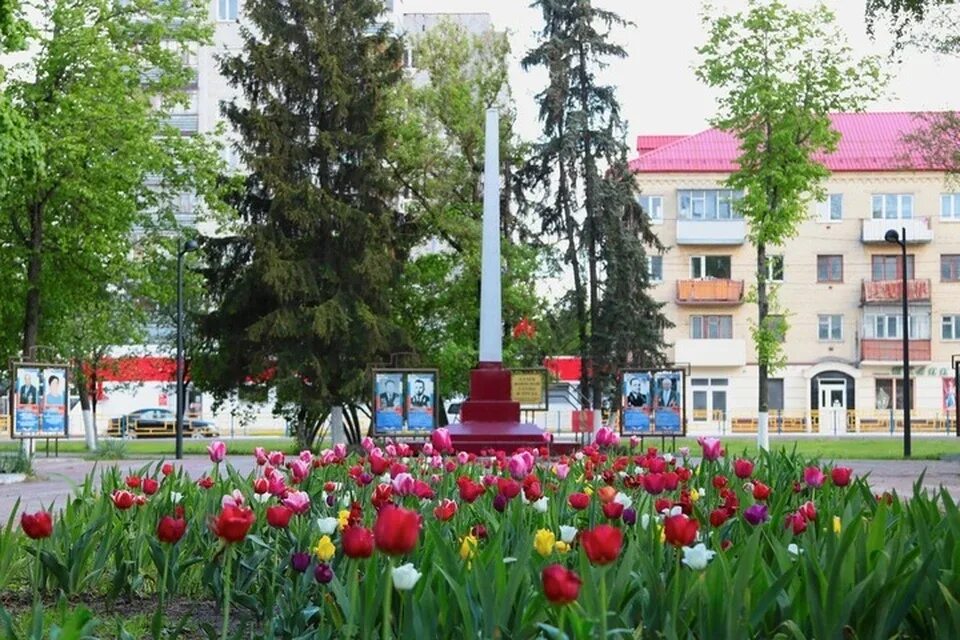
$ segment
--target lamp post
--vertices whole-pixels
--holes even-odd
[[[899,234],[895,229],[888,230],[885,235],[885,240],[890,243],[897,244],[901,247],[901,279],[902,325],[903,387],[904,457],[908,459],[911,455],[911,399],[909,357],[909,318],[907,280],[906,231],[904,226]]]
[[[176,355],[176,436],[175,455],[176,459],[183,459],[183,424],[185,404],[183,326],[183,266],[185,254],[197,250],[200,246],[195,240],[191,239],[183,243],[178,238],[177,267],[177,278]]]

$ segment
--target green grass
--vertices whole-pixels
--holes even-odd
[[[222,438],[228,445],[228,450],[231,455],[251,455],[256,447],[262,447],[267,450],[279,450],[289,453],[295,453],[297,449],[292,438],[252,438],[236,439]],[[175,444],[172,439],[151,439],[137,440],[124,440],[127,457],[146,457],[155,458],[163,456],[173,457]],[[59,452],[61,456],[87,455],[86,445],[82,439],[60,441]],[[208,446],[212,440],[206,439],[198,440],[185,438],[183,448],[185,455],[206,455]],[[18,442],[5,441],[0,443],[0,451],[15,451],[19,446]],[[43,456],[47,452],[43,441],[38,441],[36,450],[38,455]],[[54,449],[54,445],[51,441],[50,450],[52,456]]]

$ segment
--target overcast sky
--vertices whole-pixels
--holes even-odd
[[[698,61],[694,48],[705,42],[706,34],[700,19],[702,0],[596,0],[597,5],[612,10],[633,23],[634,27],[615,32],[614,37],[627,51],[628,57],[611,65],[603,80],[616,86],[628,127],[631,148],[636,135],[642,133],[671,134],[695,133],[707,127],[707,120],[714,113],[714,95],[697,81],[692,70]],[[546,82],[545,74],[522,72],[518,61],[535,43],[540,21],[539,11],[529,8],[529,0],[401,0],[401,9],[406,12],[485,12],[491,14],[495,29],[509,31],[513,53],[511,81],[518,112],[518,131],[523,138],[532,139],[538,136],[537,109],[534,98]],[[918,110],[958,108],[960,101],[955,78],[960,77],[960,57],[947,57],[910,52],[901,64],[890,68],[893,78],[886,92],[870,108],[874,110]],[[871,42],[865,33],[864,0],[826,0],[857,54],[879,53],[887,57],[888,41]],[[714,5],[726,8],[741,8],[747,6],[744,0],[715,0]],[[812,7],[813,0],[787,0],[789,7]]]

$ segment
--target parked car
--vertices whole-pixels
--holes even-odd
[[[173,411],[165,408],[145,408],[110,420],[108,426],[107,435],[115,437],[172,437],[176,435],[176,417]],[[215,437],[219,435],[213,423],[205,420],[184,417],[183,432],[184,436],[196,438],[205,437]]]

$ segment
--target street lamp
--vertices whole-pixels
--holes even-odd
[[[901,249],[901,281],[902,323],[903,389],[904,455],[908,459],[911,455],[911,399],[909,357],[909,321],[907,277],[906,231],[904,226],[899,234],[895,229],[888,230],[885,235],[885,240],[890,243],[899,245]]]
[[[185,403],[183,325],[183,266],[185,254],[196,250],[200,247],[196,240],[190,239],[181,245],[181,241],[178,238],[177,269],[177,304],[176,327],[176,341],[177,345],[176,362],[176,438],[175,455],[176,459],[183,459],[183,426]]]

